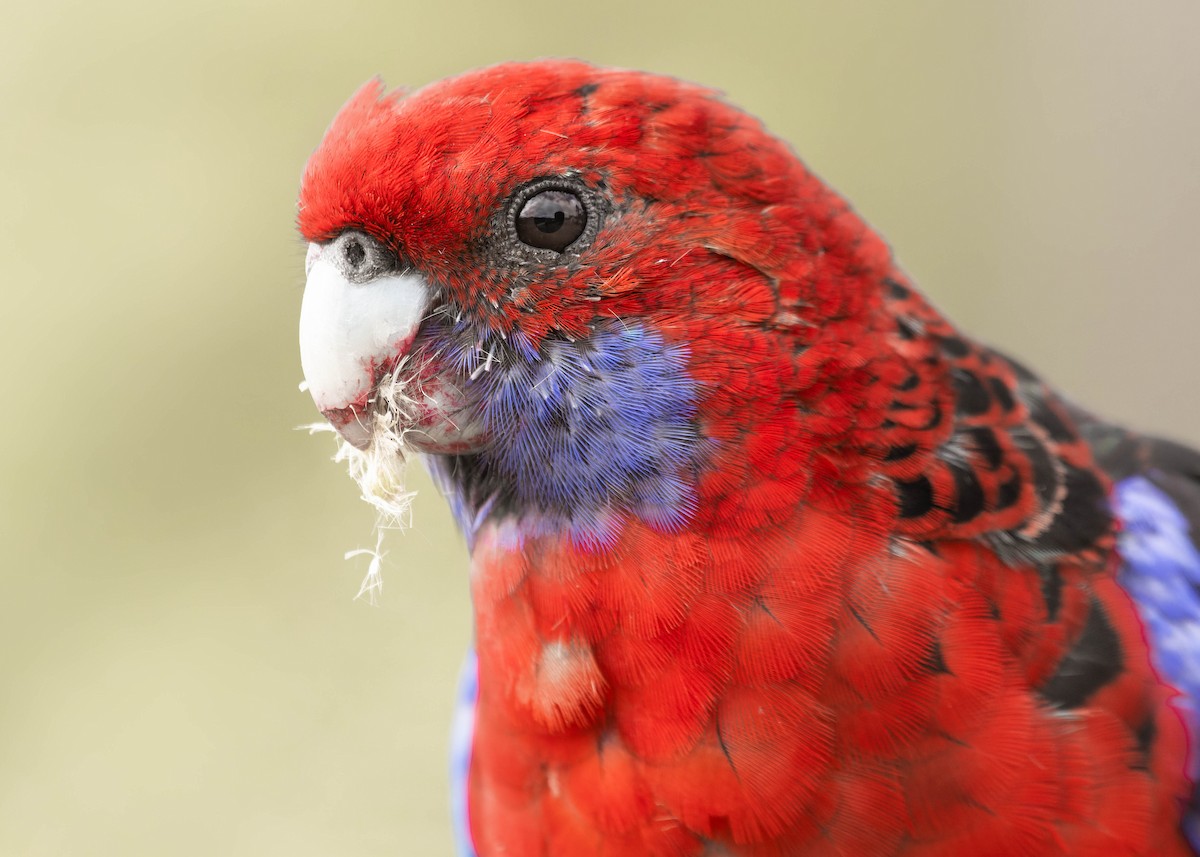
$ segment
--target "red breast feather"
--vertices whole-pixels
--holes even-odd
[[[600,541],[583,544],[518,502],[490,507],[471,495],[468,461],[439,464],[482,520],[471,560],[480,681],[470,792],[471,827],[479,855],[1015,855],[1186,854],[1177,826],[1185,783],[1183,727],[1150,667],[1138,619],[1114,581],[1113,524],[1105,503],[1109,486],[1066,408],[1029,373],[959,334],[917,294],[876,234],[754,120],[702,90],[670,79],[567,62],[498,65],[398,99],[369,83],[341,113],[306,171],[299,221],[306,238],[320,242],[351,226],[373,235],[432,278],[478,336],[522,337],[534,354],[547,339],[585,340],[603,320],[619,319],[686,349],[699,453],[677,469],[693,501],[681,525],[656,525],[617,503],[605,509],[615,523]],[[507,193],[536,177],[568,175],[586,183],[612,207],[588,248],[518,274],[490,249]]]

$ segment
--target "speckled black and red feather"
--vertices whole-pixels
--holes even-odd
[[[700,453],[684,474],[695,501],[684,526],[663,528],[622,512],[610,543],[587,545],[524,522],[519,507],[496,512],[475,533],[472,580],[480,677],[470,788],[471,829],[479,855],[1183,855],[1184,729],[1151,665],[1135,609],[1117,585],[1109,486],[1070,410],[1023,368],[960,334],[917,293],[874,232],[756,121],[701,89],[669,79],[566,62],[504,65],[450,80],[398,100],[369,83],[341,113],[306,171],[299,222],[309,241],[355,226],[377,236],[429,278],[484,336],[585,338],[611,318],[642,326],[687,349]],[[603,194],[611,207],[593,244],[551,265],[514,268],[493,251],[507,196],[534,177],[574,175]]]

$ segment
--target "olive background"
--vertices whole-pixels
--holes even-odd
[[[6,7],[0,41],[0,561],[0,855],[450,855],[445,758],[456,671],[470,632],[465,546],[419,466],[413,529],[388,538],[381,602],[353,600],[367,563],[342,553],[372,544],[372,515],[331,455],[332,440],[293,430],[317,417],[300,382],[296,340],[304,248],[293,229],[295,191],[303,164],[337,108],[370,75],[413,86],[494,61],[556,55],[665,72],[709,84],[766,121],[885,234],[916,281],[963,329],[1015,353],[1087,405],[1133,424],[1200,443],[1197,381],[1200,217],[1200,6],[1191,0],[849,3],[543,2],[71,2],[45,0]]]

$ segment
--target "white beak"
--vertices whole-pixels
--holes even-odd
[[[371,443],[370,421],[364,413],[380,373],[392,367],[410,348],[429,304],[430,288],[423,278],[413,273],[382,276],[361,284],[349,281],[331,259],[323,258],[323,246],[310,243],[306,260],[307,281],[301,310],[299,334],[302,367],[307,386],[319,410],[350,443],[363,450]]]

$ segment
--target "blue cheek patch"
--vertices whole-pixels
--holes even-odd
[[[1189,732],[1191,751],[1189,772],[1194,780],[1200,771],[1200,749],[1197,745],[1200,704],[1200,553],[1189,536],[1190,524],[1168,496],[1145,477],[1134,476],[1115,485],[1116,510],[1124,525],[1118,543],[1124,563],[1118,580],[1134,600],[1151,644],[1152,662],[1162,678],[1182,693],[1175,704],[1182,710]],[[1193,804],[1185,825],[1193,846],[1200,850],[1200,808]]]
[[[536,354],[516,337],[492,347],[503,356],[479,357],[488,350],[456,344],[456,331],[446,331],[442,350],[470,380],[464,383],[469,396],[476,401],[492,444],[467,464],[433,460],[431,464],[469,538],[496,497],[496,511],[516,513],[525,533],[568,531],[576,543],[595,547],[612,543],[621,513],[631,513],[657,529],[670,530],[682,527],[694,509],[694,488],[684,476],[695,462],[700,442],[695,425],[696,383],[686,374],[687,352],[683,347],[667,345],[658,333],[637,323],[614,320],[583,340],[547,339]]]

